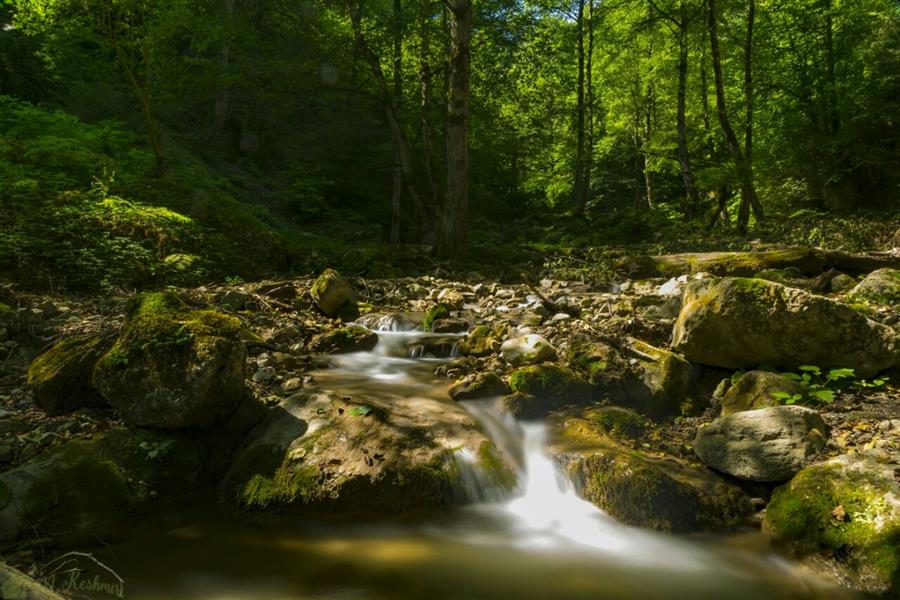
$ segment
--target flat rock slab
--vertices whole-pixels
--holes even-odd
[[[808,457],[821,451],[826,443],[828,429],[820,415],[814,410],[799,406],[779,406],[768,408],[741,412],[717,419],[699,429],[694,440],[694,449],[699,458],[709,467],[741,479],[766,482],[787,480],[803,468]]]

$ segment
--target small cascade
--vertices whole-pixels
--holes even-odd
[[[497,483],[495,479],[479,465],[478,459],[472,451],[467,448],[459,448],[453,452],[452,456],[459,473],[459,487],[466,500],[475,503],[494,503],[503,501],[509,498],[509,491]]]

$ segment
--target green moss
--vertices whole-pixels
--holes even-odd
[[[493,483],[508,492],[513,490],[517,483],[517,478],[515,474],[501,455],[494,444],[489,441],[483,441],[479,447],[478,454],[478,463],[479,469],[489,477]]]
[[[0,313],[5,313],[12,312],[13,310],[9,305],[4,303],[0,302]]]
[[[450,315],[450,310],[445,304],[437,304],[429,309],[426,313],[422,325],[424,331],[431,331],[433,328],[434,322],[438,320],[448,318]]]
[[[630,410],[618,407],[606,407],[590,411],[587,415],[594,422],[599,425],[604,432],[609,433],[616,437],[623,437],[629,439],[633,439],[643,435],[646,429],[646,422],[640,415]]]
[[[74,363],[79,362],[102,347],[104,342],[103,338],[98,336],[73,336],[62,340],[45,353],[37,357],[31,364],[28,371],[28,384],[33,387],[44,385],[53,378],[58,376],[62,371]]]
[[[877,482],[859,471],[846,471],[837,466],[824,464],[803,469],[791,482],[775,490],[766,512],[766,521],[776,540],[789,542],[802,554],[827,550],[852,552],[858,560],[866,561],[882,579],[889,581],[900,571],[900,527],[895,520],[891,523],[885,497],[891,490],[887,482]],[[847,517],[838,520],[833,513],[839,505]]]
[[[503,335],[502,330],[495,330],[489,326],[485,325],[478,325],[469,332],[467,336],[460,341],[458,347],[461,354],[471,356],[485,356],[491,354],[495,341],[499,339]]]

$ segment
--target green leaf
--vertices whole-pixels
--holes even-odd
[[[796,381],[801,379],[800,375],[790,372],[786,372],[788,373],[782,373],[781,375],[786,378],[791,380],[795,380]]]
[[[819,367],[812,365],[802,365],[797,368],[801,371],[815,374],[817,375],[821,373],[821,371]]]
[[[802,397],[801,395],[797,394],[795,394],[785,401],[785,404],[790,405],[792,405],[798,402]]]
[[[772,397],[778,400],[787,400],[793,397],[792,396],[792,395],[788,393],[784,392],[772,392]]]
[[[811,396],[816,398],[821,401],[829,404],[834,401],[835,395],[833,391],[825,389],[810,391]]]
[[[374,410],[373,407],[366,405],[359,406],[352,407],[347,413],[352,416],[365,416],[369,414]]]
[[[855,377],[855,370],[851,368],[840,368],[838,369],[833,369],[829,371],[828,376],[829,379],[836,380],[846,378],[851,378]]]

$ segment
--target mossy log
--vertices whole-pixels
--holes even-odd
[[[880,268],[900,268],[900,257],[883,254],[857,254],[813,248],[794,247],[759,251],[688,253],[654,256],[623,256],[616,262],[616,270],[619,274],[635,279],[658,277],[673,277],[678,275],[705,272],[721,276],[751,276],[765,269],[780,269],[795,268],[804,275],[812,277],[830,269],[855,274],[868,273]]]

